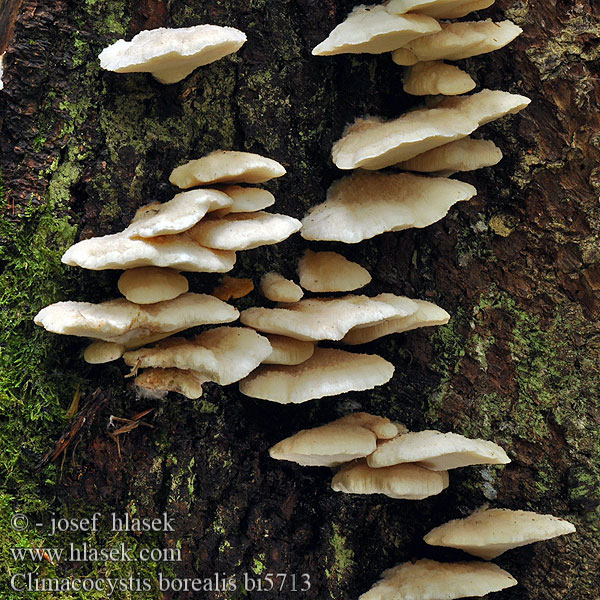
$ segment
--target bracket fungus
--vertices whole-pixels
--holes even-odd
[[[378,54],[394,50],[421,36],[439,32],[441,28],[438,22],[430,17],[413,14],[399,16],[389,13],[384,5],[365,6],[361,5],[354,8],[342,23],[335,27],[326,39],[315,47],[312,52],[313,55],[332,55],[346,53],[363,53]]]
[[[188,280],[178,272],[171,269],[155,267],[141,267],[132,269],[123,272],[118,281],[118,288],[128,301],[138,304],[150,304],[173,299],[187,292],[189,288]]]
[[[403,79],[403,88],[406,93],[419,96],[428,95],[457,95],[466,93],[475,88],[476,84],[469,74],[455,66],[446,64],[440,61],[429,61],[425,62],[419,62],[407,69]]]
[[[479,597],[514,586],[518,583],[510,574],[494,564],[479,561],[448,563],[443,563],[426,559],[403,563],[383,572],[382,579],[367,592],[360,596],[358,600],[451,600],[467,597]]]
[[[125,351],[125,346],[121,344],[99,340],[89,345],[84,352],[84,360],[90,364],[102,364],[114,361],[120,358]]]
[[[229,207],[233,204],[232,197],[220,191],[207,189],[199,189],[180,193],[176,195],[169,201],[164,203],[154,202],[139,208],[136,212],[131,224],[127,229],[129,237],[153,238],[159,236],[176,234],[188,230],[198,223],[208,212]]]
[[[158,368],[173,368],[198,372],[208,381],[213,381],[221,385],[228,385],[245,377],[255,369],[271,352],[271,346],[267,339],[250,329],[241,327],[220,327],[205,331],[191,340],[183,338],[171,338],[162,341],[150,348],[141,348],[124,354],[125,363],[135,369],[151,367]]]
[[[322,426],[301,431],[292,436],[281,441],[269,450],[270,456],[275,459],[295,462],[304,466],[327,466],[331,467],[366,456],[375,450],[378,439],[388,439],[397,435],[398,429],[389,419],[365,413],[354,413]]]
[[[312,292],[339,292],[352,291],[365,286],[371,281],[371,275],[364,267],[347,259],[342,255],[335,252],[313,252],[308,249],[299,262],[298,269],[301,287]]]
[[[356,243],[388,231],[398,231],[413,227],[420,228],[428,226],[444,217],[455,203],[468,200],[478,193],[472,185],[459,181],[440,177],[433,178],[405,173],[374,173],[358,172],[333,183],[329,189],[325,202],[311,209],[302,222],[301,236],[308,240],[339,241],[346,243]]]
[[[150,72],[160,83],[171,84],[182,80],[198,67],[211,63],[239,50],[247,39],[244,33],[234,28],[205,24],[184,28],[162,28],[142,31],[133,37],[131,41],[119,40],[102,51],[99,56],[101,68],[121,73],[138,72]]]
[[[457,548],[476,556],[488,560],[493,559],[510,549],[576,532],[575,526],[565,520],[549,515],[520,510],[498,509],[486,509],[477,511],[466,518],[453,520],[432,530],[424,537],[424,541],[429,545]]]
[[[174,169],[171,174],[169,180],[173,184],[183,189],[221,182],[230,183],[261,183],[285,175],[286,171],[284,167],[276,161],[256,154],[238,151],[217,150],[199,159],[190,161]]]
[[[144,396],[153,397],[164,397],[171,391],[178,393],[190,399],[195,399],[201,397],[203,393],[203,384],[209,381],[201,373],[173,368],[155,368],[148,369],[135,378],[135,384]]]
[[[301,228],[301,222],[287,215],[269,213],[261,211],[246,213],[232,213],[220,218],[203,220],[190,230],[190,235],[199,245],[218,250],[228,250],[232,251],[252,249],[264,245],[276,244],[286,239]]]
[[[265,334],[272,348],[271,353],[261,362],[265,364],[292,365],[301,364],[307,360],[313,355],[315,348],[315,343],[308,341],[304,341],[284,336],[273,334]]]
[[[95,338],[124,345],[128,347],[139,345],[139,340],[157,335],[164,337],[169,334],[200,325],[232,322],[238,318],[239,312],[233,307],[209,295],[190,293],[186,293],[172,300],[146,305],[138,305],[121,298],[97,304],[70,301],[55,303],[40,310],[34,319],[35,323],[54,333]]]
[[[232,201],[231,205],[215,212],[215,216],[223,216],[230,213],[245,213],[258,211],[272,206],[275,202],[274,196],[268,191],[261,188],[234,185],[222,187],[222,192],[228,195]]]
[[[354,169],[360,167],[371,170],[384,168],[410,159],[431,149],[468,136],[480,126],[508,114],[515,114],[527,106],[530,102],[528,98],[497,90],[485,90],[472,95],[447,98],[435,108],[415,110],[389,122],[371,120],[366,123],[362,120],[347,129],[342,138],[333,145],[332,156],[334,163],[341,169]]]
[[[342,467],[338,473],[333,477],[331,487],[335,491],[351,494],[383,494],[394,499],[415,500],[421,500],[440,493],[449,486],[449,476],[447,471],[436,472],[416,465],[404,464],[375,469],[368,466],[364,460],[360,460]]]
[[[487,8],[493,4],[495,0],[391,0],[386,3],[386,8],[390,13],[397,14],[404,14],[408,12],[426,15],[442,19],[459,18],[465,16],[471,12]]]
[[[340,340],[352,328],[361,325],[370,325],[388,319],[411,314],[417,310],[417,305],[411,299],[387,294],[382,294],[373,298],[365,296],[350,295],[339,298],[311,298],[272,309],[259,307],[253,307],[245,310],[240,314],[242,323],[257,330],[286,336],[305,341],[332,340]]]
[[[431,302],[416,299],[412,301],[417,304],[417,310],[413,313],[405,317],[392,318],[373,325],[353,328],[346,334],[342,340],[344,344],[355,345],[367,343],[384,336],[396,333],[400,333],[423,327],[437,326],[446,324],[450,320],[450,315],[442,308]],[[392,298],[388,302],[395,302]]]
[[[357,354],[335,349],[315,348],[313,355],[306,361],[298,365],[291,366],[269,365],[261,366],[239,383],[241,393],[251,397],[268,400],[282,404],[301,403],[314,399],[341,394],[346,392],[367,390],[386,383],[393,376],[394,366],[390,363],[377,355]]]
[[[401,51],[394,51],[391,58],[396,64],[405,65],[407,57],[411,61],[414,57],[419,61],[431,61],[444,59],[453,61],[487,53],[500,49],[512,41],[522,33],[522,29],[508,20],[496,23],[489,20],[485,21],[448,23],[442,24],[442,30],[438,33],[416,39],[402,47]]]
[[[124,269],[146,266],[168,267],[178,270],[196,272],[227,272],[233,268],[236,258],[235,252],[207,248],[202,246],[191,237],[190,230],[177,234],[161,236],[153,238],[130,238],[128,229],[118,233],[83,240],[70,247],[62,256],[62,263],[93,270]]]
[[[260,290],[263,296],[272,301],[277,302],[297,302],[303,297],[304,293],[300,286],[292,281],[285,278],[280,274],[275,272],[269,272],[262,276],[260,283]]]
[[[448,176],[456,172],[462,172],[476,170],[480,168],[495,165],[502,159],[502,152],[491,140],[473,139],[469,137],[461,139],[428,151],[409,160],[394,166],[398,168],[413,171],[431,173],[443,176]]]
[[[376,451],[366,459],[370,467],[381,468],[404,463],[413,463],[434,471],[441,471],[478,464],[508,464],[510,460],[503,448],[492,442],[480,439],[470,439],[455,433],[444,433],[432,430],[427,430],[418,432],[409,432],[398,436],[379,445]]]

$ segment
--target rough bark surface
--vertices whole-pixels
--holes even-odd
[[[575,535],[512,551],[495,561],[519,579],[519,586],[494,595],[498,600],[592,600],[598,597],[600,505],[599,377],[600,327],[600,116],[600,18],[594,0],[499,0],[479,18],[512,19],[525,31],[511,46],[492,54],[461,61],[480,86],[528,95],[533,104],[523,113],[486,126],[481,133],[501,147],[505,156],[500,165],[461,177],[480,191],[474,201],[454,208],[445,220],[428,228],[384,235],[358,245],[312,244],[311,248],[335,249],[368,268],[374,277],[367,293],[390,292],[434,300],[454,316],[448,327],[403,334],[366,345],[397,365],[393,381],[374,391],[287,407],[242,397],[235,387],[208,386],[204,399],[190,402],[174,395],[161,401],[138,400],[122,365],[87,366],[79,356],[85,343],[37,331],[30,319],[44,304],[67,299],[98,301],[115,296],[118,273],[88,272],[60,265],[60,255],[74,240],[121,230],[139,205],[174,194],[167,177],[174,166],[220,147],[258,152],[283,162],[289,175],[267,186],[276,194],[278,211],[300,218],[338,176],[328,152],[346,124],[364,113],[396,117],[416,102],[401,91],[402,71],[386,56],[311,57],[310,50],[353,8],[351,0],[228,0],[200,2],[177,0],[23,0],[1,3],[5,88],[0,94],[0,162],[5,200],[1,221],[0,404],[3,482],[1,540],[3,547],[50,544],[39,531],[13,532],[8,521],[14,511],[36,516],[86,517],[97,511],[173,516],[177,531],[161,534],[70,533],[53,538],[52,547],[87,541],[97,546],[121,544],[181,548],[182,562],[16,564],[6,552],[0,576],[4,599],[30,597],[10,590],[10,573],[35,569],[44,576],[147,577],[154,581],[158,573],[181,578],[276,573],[310,573],[311,589],[301,593],[214,592],[164,594],[164,598],[358,598],[388,566],[420,557],[463,558],[461,553],[427,548],[420,539],[432,526],[468,513],[487,501],[498,507],[524,508],[566,517],[579,527]],[[505,468],[471,468],[452,473],[448,491],[418,503],[335,494],[329,487],[331,471],[272,461],[266,449],[299,429],[323,423],[357,407],[404,422],[410,429],[436,428],[494,440],[504,446],[514,462]],[[98,51],[117,39],[160,26],[188,26],[205,22],[239,27],[249,38],[239,54],[198,70],[178,85],[163,86],[145,74],[120,75],[99,70]],[[35,465],[71,425],[66,413],[78,384],[85,399],[98,387],[110,396],[54,465],[36,470]],[[297,235],[281,245],[240,253],[234,275],[255,279],[272,268],[293,277],[297,258],[306,244]],[[152,425],[111,438],[110,416],[127,417],[154,407],[145,420]],[[211,291],[218,276],[190,276],[194,291]],[[155,592],[120,592],[119,598],[160,598]],[[72,592],[60,598],[105,598],[104,594]],[[263,302],[256,292],[238,303],[240,308]]]

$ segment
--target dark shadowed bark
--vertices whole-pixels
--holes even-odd
[[[49,544],[36,531],[18,537],[7,527],[11,512],[84,518],[96,511],[155,516],[165,512],[174,518],[176,532],[137,536],[65,534],[51,545],[88,542],[100,546],[122,543],[182,549],[181,562],[136,564],[42,563],[46,576],[157,577],[157,573],[182,578],[274,573],[310,574],[311,590],[270,594],[231,592],[165,593],[165,598],[358,598],[390,565],[422,557],[464,559],[463,553],[427,548],[420,538],[432,527],[483,505],[528,509],[566,517],[579,527],[575,535],[512,551],[495,561],[519,579],[519,586],[494,595],[498,600],[590,600],[598,598],[600,503],[599,379],[600,191],[599,45],[600,17],[594,0],[499,0],[476,18],[513,19],[525,32],[503,50],[461,62],[480,86],[523,94],[533,99],[527,111],[483,127],[481,134],[499,144],[505,155],[500,165],[460,177],[476,186],[480,194],[428,229],[386,234],[357,245],[311,244],[310,248],[335,249],[368,268],[374,277],[366,293],[389,292],[433,300],[454,315],[448,326],[385,338],[365,346],[396,364],[394,380],[377,390],[287,407],[242,397],[235,385],[224,388],[209,384],[204,398],[193,402],[174,395],[159,401],[138,399],[122,364],[87,366],[79,356],[86,343],[37,331],[30,319],[44,304],[67,299],[101,301],[115,296],[118,273],[85,271],[60,265],[60,254],[75,240],[122,230],[139,205],[174,195],[167,177],[174,166],[219,148],[258,152],[282,162],[289,174],[267,186],[277,196],[276,210],[299,218],[323,199],[330,183],[340,176],[328,153],[347,123],[364,114],[396,117],[416,102],[402,92],[402,70],[386,56],[311,57],[310,50],[353,8],[351,0],[209,0],[202,2],[175,0],[11,0],[0,3],[5,88],[0,94],[0,162],[5,200],[0,224],[2,281],[0,402],[4,444],[3,543],[8,546]],[[514,462],[505,468],[470,468],[451,473],[450,489],[421,503],[342,495],[330,491],[331,471],[272,461],[266,452],[272,444],[300,429],[326,422],[356,407],[406,423],[410,429],[436,428],[502,443]],[[163,86],[145,74],[122,75],[101,71],[96,56],[108,44],[148,28],[205,23],[239,27],[249,40],[237,55],[199,69],[179,84]],[[233,275],[255,279],[273,268],[293,277],[298,256],[308,244],[297,235],[282,244],[241,253]],[[109,397],[51,467],[34,467],[73,424],[64,415],[79,384],[83,400],[99,387]],[[128,418],[151,407],[144,426],[111,438],[110,416]],[[191,275],[193,291],[211,291],[220,278],[212,275]],[[264,303],[256,292],[236,304],[239,308]],[[122,593],[121,598],[160,598],[156,592]],[[1,571],[14,572],[17,566],[8,555]]]

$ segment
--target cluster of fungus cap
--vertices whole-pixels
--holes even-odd
[[[365,268],[358,264],[350,261],[340,254],[333,252],[315,252],[307,250],[298,265],[298,270],[301,287],[312,292],[343,292],[356,290],[368,284],[371,280],[371,276]]]
[[[468,136],[480,126],[508,114],[515,114],[527,106],[531,101],[523,96],[501,91],[487,89],[472,95],[449,97],[436,107],[412,111],[394,120],[386,122],[377,119],[359,120],[347,129],[343,137],[335,143],[332,149],[332,157],[335,164],[341,169],[354,169],[360,167],[370,170],[376,170],[405,161],[434,148]]]
[[[419,61],[452,60],[451,61],[463,59],[497,50],[505,46],[522,33],[522,29],[508,20],[497,23],[489,21],[444,23],[440,32],[431,35],[418,38],[392,52],[392,60],[397,64],[407,66],[412,65]]]
[[[317,45],[312,51],[313,55],[332,55],[346,53],[364,53],[377,54],[391,51],[402,46],[419,37],[441,31],[440,25],[435,19],[422,15],[411,14],[407,15],[394,15],[387,11],[385,6],[381,5],[367,6],[362,5],[354,8],[347,18],[332,31],[326,40]]]
[[[379,356],[375,355],[351,353],[341,350],[316,347],[311,357],[298,365],[262,365],[239,383],[239,389],[245,395],[282,404],[301,403],[314,399],[341,394],[352,391],[363,391],[382,385],[391,379],[395,366]]]
[[[173,337],[159,342],[152,347],[134,350],[124,353],[125,363],[135,369],[146,368],[177,369],[196,372],[208,381],[212,381],[222,385],[228,385],[245,377],[257,367],[272,351],[268,340],[251,329],[239,327],[220,327],[205,331],[190,340],[183,338]]]
[[[64,263],[91,269],[126,269],[119,279],[118,288],[125,297],[96,305],[82,302],[60,302],[45,308],[36,317],[35,322],[53,332],[101,339],[87,348],[83,357],[92,364],[118,359],[127,350],[135,349],[198,325],[229,323],[240,317],[238,311],[215,296],[190,293],[188,281],[179,271],[224,272],[233,269],[237,251],[280,241],[301,227],[300,222],[290,217],[261,212],[274,203],[274,196],[265,189],[231,184],[260,182],[285,174],[285,169],[275,161],[251,153],[218,151],[176,169],[172,178],[184,188],[205,183],[225,184],[216,189],[194,189],[179,193],[166,203],[152,202],[139,208],[129,226],[119,233],[83,240],[67,249],[62,259]],[[179,391],[190,397],[198,397],[203,382],[214,381],[226,385],[242,378],[274,353],[267,339],[248,328],[227,328],[206,333],[190,341],[178,337],[125,357],[128,364],[152,368],[137,377],[138,385],[160,394],[168,390]],[[254,288],[251,280],[226,278],[215,294],[223,298],[242,297]],[[306,348],[296,349],[296,357],[308,356]],[[285,352],[281,350],[274,360],[285,360]],[[288,360],[293,360],[294,351],[288,347]],[[229,360],[236,366],[228,370],[225,365]]]
[[[494,564],[476,561],[468,562],[444,563],[427,559],[422,559],[415,562],[407,562],[382,572],[382,579],[367,592],[360,596],[358,600],[430,600],[439,599],[450,600],[467,597],[478,597],[514,586],[518,583],[510,574]]]
[[[539,514],[530,511],[486,508],[475,512],[466,518],[453,520],[430,531],[423,539],[427,544],[460,549],[475,556],[488,560],[498,557],[507,550],[575,532],[575,526],[565,520],[551,515]]]
[[[321,466],[336,466],[347,462],[332,480],[332,490],[355,494],[383,494],[396,499],[419,500],[441,493],[449,484],[448,470],[476,464],[504,464],[511,462],[502,448],[494,443],[483,440],[472,440],[456,434],[445,434],[435,431],[409,432],[403,425],[391,423],[388,419],[366,413],[356,413],[316,428],[301,431],[271,448],[270,453],[273,458],[293,461],[302,465]]]
[[[204,24],[185,28],[162,28],[142,31],[133,37],[131,41],[119,40],[102,51],[99,56],[101,68],[121,73],[140,72],[149,72],[161,83],[172,84],[182,80],[198,67],[217,61],[227,55],[238,51],[247,39],[244,33],[234,28]]]
[[[441,177],[432,178],[406,173],[374,173],[358,172],[334,182],[329,189],[325,202],[312,208],[302,221],[301,236],[308,240],[339,241],[346,243],[356,243],[388,231],[399,231],[409,228],[424,228],[443,218],[455,203],[468,200],[477,194],[476,189],[470,184]]]
[[[304,466],[324,466],[333,467],[371,454],[376,448],[378,440],[391,438],[396,436],[399,428],[387,418],[376,416],[362,412],[348,415],[325,425],[311,429],[303,430],[273,446],[269,451],[271,457],[278,460],[292,461]]]

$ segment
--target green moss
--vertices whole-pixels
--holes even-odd
[[[125,37],[129,23],[130,18],[128,13],[127,4],[124,0],[85,0],[84,4],[84,8],[94,20],[94,24],[98,32],[105,35],[112,34],[116,37]]]
[[[253,572],[257,575],[261,575],[262,573],[266,571],[266,567],[265,560],[266,562],[266,557],[264,553],[260,553],[258,556],[253,558],[253,562],[251,568]]]
[[[354,552],[349,546],[345,537],[341,533],[340,525],[334,523],[332,527],[333,529],[333,535],[329,542],[333,552],[333,556],[327,564],[331,565],[326,568],[326,574],[328,578],[333,579],[336,583],[340,584],[352,570],[355,564],[354,557]]]
[[[467,418],[457,417],[466,433],[482,435],[488,434],[510,415],[510,422],[504,425],[505,430],[523,439],[536,440],[548,437],[548,424],[550,417],[559,423],[563,422],[573,407],[560,401],[561,395],[568,395],[569,399],[580,404],[577,394],[581,393],[588,397],[594,390],[584,388],[584,382],[578,378],[574,351],[568,340],[566,333],[568,326],[563,315],[558,310],[549,328],[542,328],[537,317],[520,307],[514,299],[505,293],[492,289],[484,295],[470,317],[460,309],[447,326],[439,328],[434,337],[434,344],[439,356],[435,367],[442,375],[442,383],[430,406],[429,419],[434,418],[441,405],[448,390],[445,384],[460,370],[465,356],[475,358],[483,371],[487,370],[487,353],[497,342],[493,336],[482,337],[477,331],[487,329],[482,320],[490,309],[502,315],[502,320],[509,324],[509,341],[510,357],[517,389],[517,400],[494,393],[479,396],[476,400],[476,411],[480,417],[470,425]],[[469,332],[467,339],[462,335],[463,331]]]

